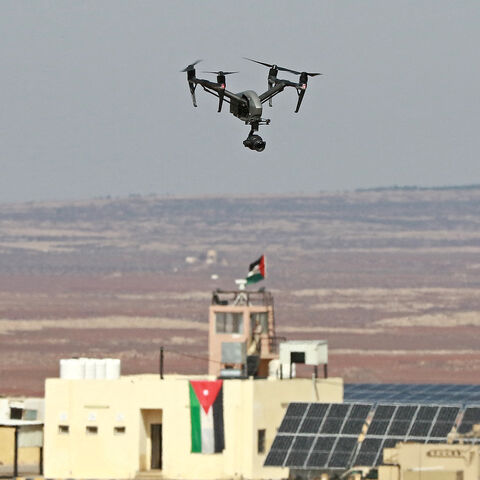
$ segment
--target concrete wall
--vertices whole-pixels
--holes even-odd
[[[14,428],[6,427],[0,427],[0,466],[11,466],[13,470],[14,456]],[[24,448],[19,448],[18,453],[18,465],[39,465],[40,455],[40,449],[37,447],[26,447]]]
[[[76,380],[48,379],[46,383],[46,397],[44,471],[46,478],[133,478],[138,472],[150,469],[150,448],[149,425],[161,421],[163,430],[162,473],[165,478],[194,480],[231,478],[241,476],[248,479],[259,478],[284,478],[289,474],[286,469],[263,467],[263,463],[288,404],[293,401],[312,401],[341,402],[343,398],[343,383],[341,379],[320,379],[314,382],[310,379],[274,380],[224,380],[224,399],[225,449],[221,454],[191,454],[190,434],[189,380],[195,378],[180,376],[168,376],[162,381],[155,375],[123,377],[118,380]],[[266,429],[266,453],[257,454],[257,435],[259,429]],[[125,433],[115,434],[114,427],[125,427]],[[98,427],[98,433],[87,433],[87,427]],[[58,429],[61,425],[69,427],[69,433],[63,433]]]

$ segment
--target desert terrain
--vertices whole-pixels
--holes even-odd
[[[290,339],[328,339],[330,376],[342,376],[348,382],[474,383],[480,382],[480,187],[465,188],[414,189],[408,188],[282,196],[174,198],[133,196],[117,199],[105,198],[81,201],[0,205],[0,394],[43,395],[45,378],[58,376],[59,359],[74,356],[113,357],[122,359],[122,373],[158,372],[159,346],[165,346],[165,372],[200,373],[207,371],[207,316],[212,289],[233,289],[235,278],[245,277],[249,264],[265,252],[268,264],[268,278],[260,284],[274,293],[277,333]]]

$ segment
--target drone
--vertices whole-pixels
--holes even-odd
[[[197,107],[195,92],[197,86],[201,85],[205,91],[219,98],[218,112],[221,112],[224,101],[230,104],[230,113],[244,122],[251,127],[248,137],[243,143],[246,148],[260,152],[265,149],[266,143],[257,133],[260,125],[270,125],[270,119],[262,119],[262,104],[268,101],[271,108],[272,98],[282,91],[287,87],[292,87],[296,89],[298,97],[295,113],[298,113],[306,91],[309,77],[321,75],[321,73],[301,72],[280,66],[259,61],[244,57],[245,59],[269,68],[268,79],[268,89],[260,95],[251,89],[238,93],[233,93],[226,89],[226,76],[237,73],[236,71],[207,71],[202,73],[216,74],[218,79],[214,82],[196,77],[195,66],[203,60],[197,60],[180,71],[187,73],[187,80],[194,107]],[[300,77],[298,83],[276,77],[279,71],[291,73]]]

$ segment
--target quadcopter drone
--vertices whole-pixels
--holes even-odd
[[[245,147],[260,152],[265,149],[266,143],[256,132],[261,124],[269,125],[270,119],[262,119],[262,104],[268,101],[271,108],[272,98],[287,87],[292,87],[296,89],[298,97],[295,113],[299,111],[307,86],[308,78],[323,74],[319,73],[300,72],[276,65],[245,58],[245,59],[270,68],[268,76],[268,90],[259,95],[253,89],[234,94],[226,89],[226,76],[239,72],[209,71],[205,73],[217,74],[217,83],[196,77],[195,67],[201,60],[196,61],[181,71],[187,73],[187,79],[194,107],[197,107],[195,92],[197,86],[201,85],[205,91],[219,98],[218,112],[221,112],[224,101],[230,104],[230,113],[252,127],[248,136],[243,143]],[[299,76],[299,83],[277,78],[278,71],[289,72]]]

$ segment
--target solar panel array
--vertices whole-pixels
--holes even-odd
[[[474,423],[480,423],[480,406],[474,406],[463,409],[461,405],[373,403],[344,403],[340,404],[304,403],[291,403],[288,408],[265,462],[265,466],[281,466],[302,469],[346,469],[353,465],[375,466],[381,463],[383,449],[393,447],[400,441],[413,441],[423,443],[436,443],[445,442],[453,427],[457,427],[459,433],[470,432]],[[478,440],[470,440],[474,444]]]
[[[393,447],[398,441],[413,441],[419,443],[436,443],[446,441],[448,435],[456,423],[461,406],[419,405],[406,405],[378,404],[371,420],[364,440],[361,444],[352,464],[374,466],[381,463],[383,449]]]
[[[370,404],[349,404],[291,403],[288,408],[264,465],[316,469],[322,468],[343,469],[347,467],[356,450],[358,437],[372,408]]]
[[[454,404],[471,405],[480,404],[480,385],[442,384],[344,384],[344,401],[349,402],[395,403],[426,404]]]

